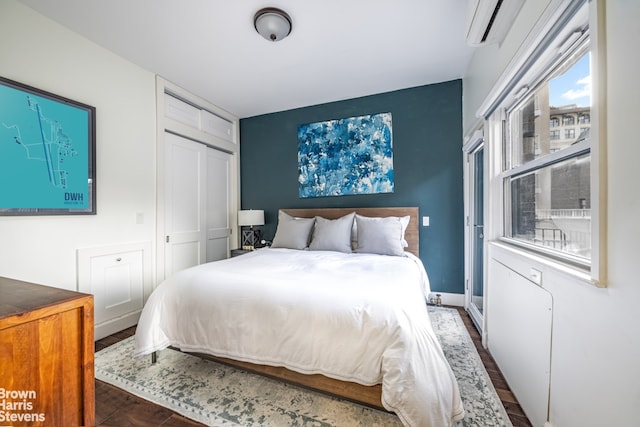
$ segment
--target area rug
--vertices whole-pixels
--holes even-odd
[[[159,351],[157,363],[152,365],[149,357],[132,358],[134,343],[132,337],[97,352],[95,356],[95,378],[209,426],[276,427],[294,426],[299,427],[348,427],[401,426],[401,422],[395,415],[336,398],[171,349]],[[435,331],[457,379],[466,411],[466,417],[457,423],[455,427],[469,427],[512,426],[460,316],[455,309],[429,306],[429,311]]]

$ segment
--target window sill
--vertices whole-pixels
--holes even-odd
[[[544,255],[513,243],[506,239],[489,241],[489,247],[517,257],[524,262],[517,269],[521,271],[524,276],[529,277],[530,268],[548,269],[563,276],[572,281],[591,286],[600,287],[606,287],[606,284],[598,282],[592,279],[590,269],[579,267]]]

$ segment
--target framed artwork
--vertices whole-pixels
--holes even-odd
[[[392,140],[392,113],[380,113],[376,114],[300,125],[298,129],[298,165],[299,197],[303,198],[380,193],[392,193],[394,189],[393,149]]]
[[[0,78],[0,215],[37,215],[96,214],[95,139],[95,127],[96,115],[95,108],[11,80]]]

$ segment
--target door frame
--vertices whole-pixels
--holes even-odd
[[[231,230],[230,243],[230,249],[237,248],[240,242],[237,221],[237,212],[240,207],[240,152],[239,119],[209,102],[156,75],[156,161],[157,165],[156,180],[156,256],[156,281],[154,288],[165,279],[165,238],[167,234],[165,228],[165,192],[167,188],[166,175],[167,162],[165,146],[165,133],[171,133],[198,142],[215,149],[229,153],[232,157],[231,164],[229,197],[230,215],[229,222]],[[198,109],[204,110],[232,123],[232,132],[229,140],[221,138],[166,116],[166,95],[171,95]]]
[[[464,183],[465,234],[465,293],[464,306],[484,340],[486,313],[482,313],[472,304],[474,267],[475,258],[474,247],[474,239],[475,233],[474,224],[475,201],[474,194],[475,180],[474,176],[475,168],[473,157],[478,150],[484,147],[484,136],[482,126],[474,130],[465,140],[463,147]],[[483,243],[483,257],[482,261],[483,267],[483,307],[486,307],[487,300],[486,295],[486,239]],[[485,152],[483,165],[484,181],[483,189],[484,209],[483,215],[486,220],[486,193],[487,183],[486,178],[487,174],[486,167],[486,149]]]

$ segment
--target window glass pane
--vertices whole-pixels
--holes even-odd
[[[509,114],[509,138],[511,167],[519,166],[550,153],[561,150],[588,136],[590,125],[591,91],[590,54],[586,52],[572,58]]]
[[[591,255],[591,237],[590,154],[584,154],[510,179],[511,205],[511,237],[573,255],[589,259]]]

